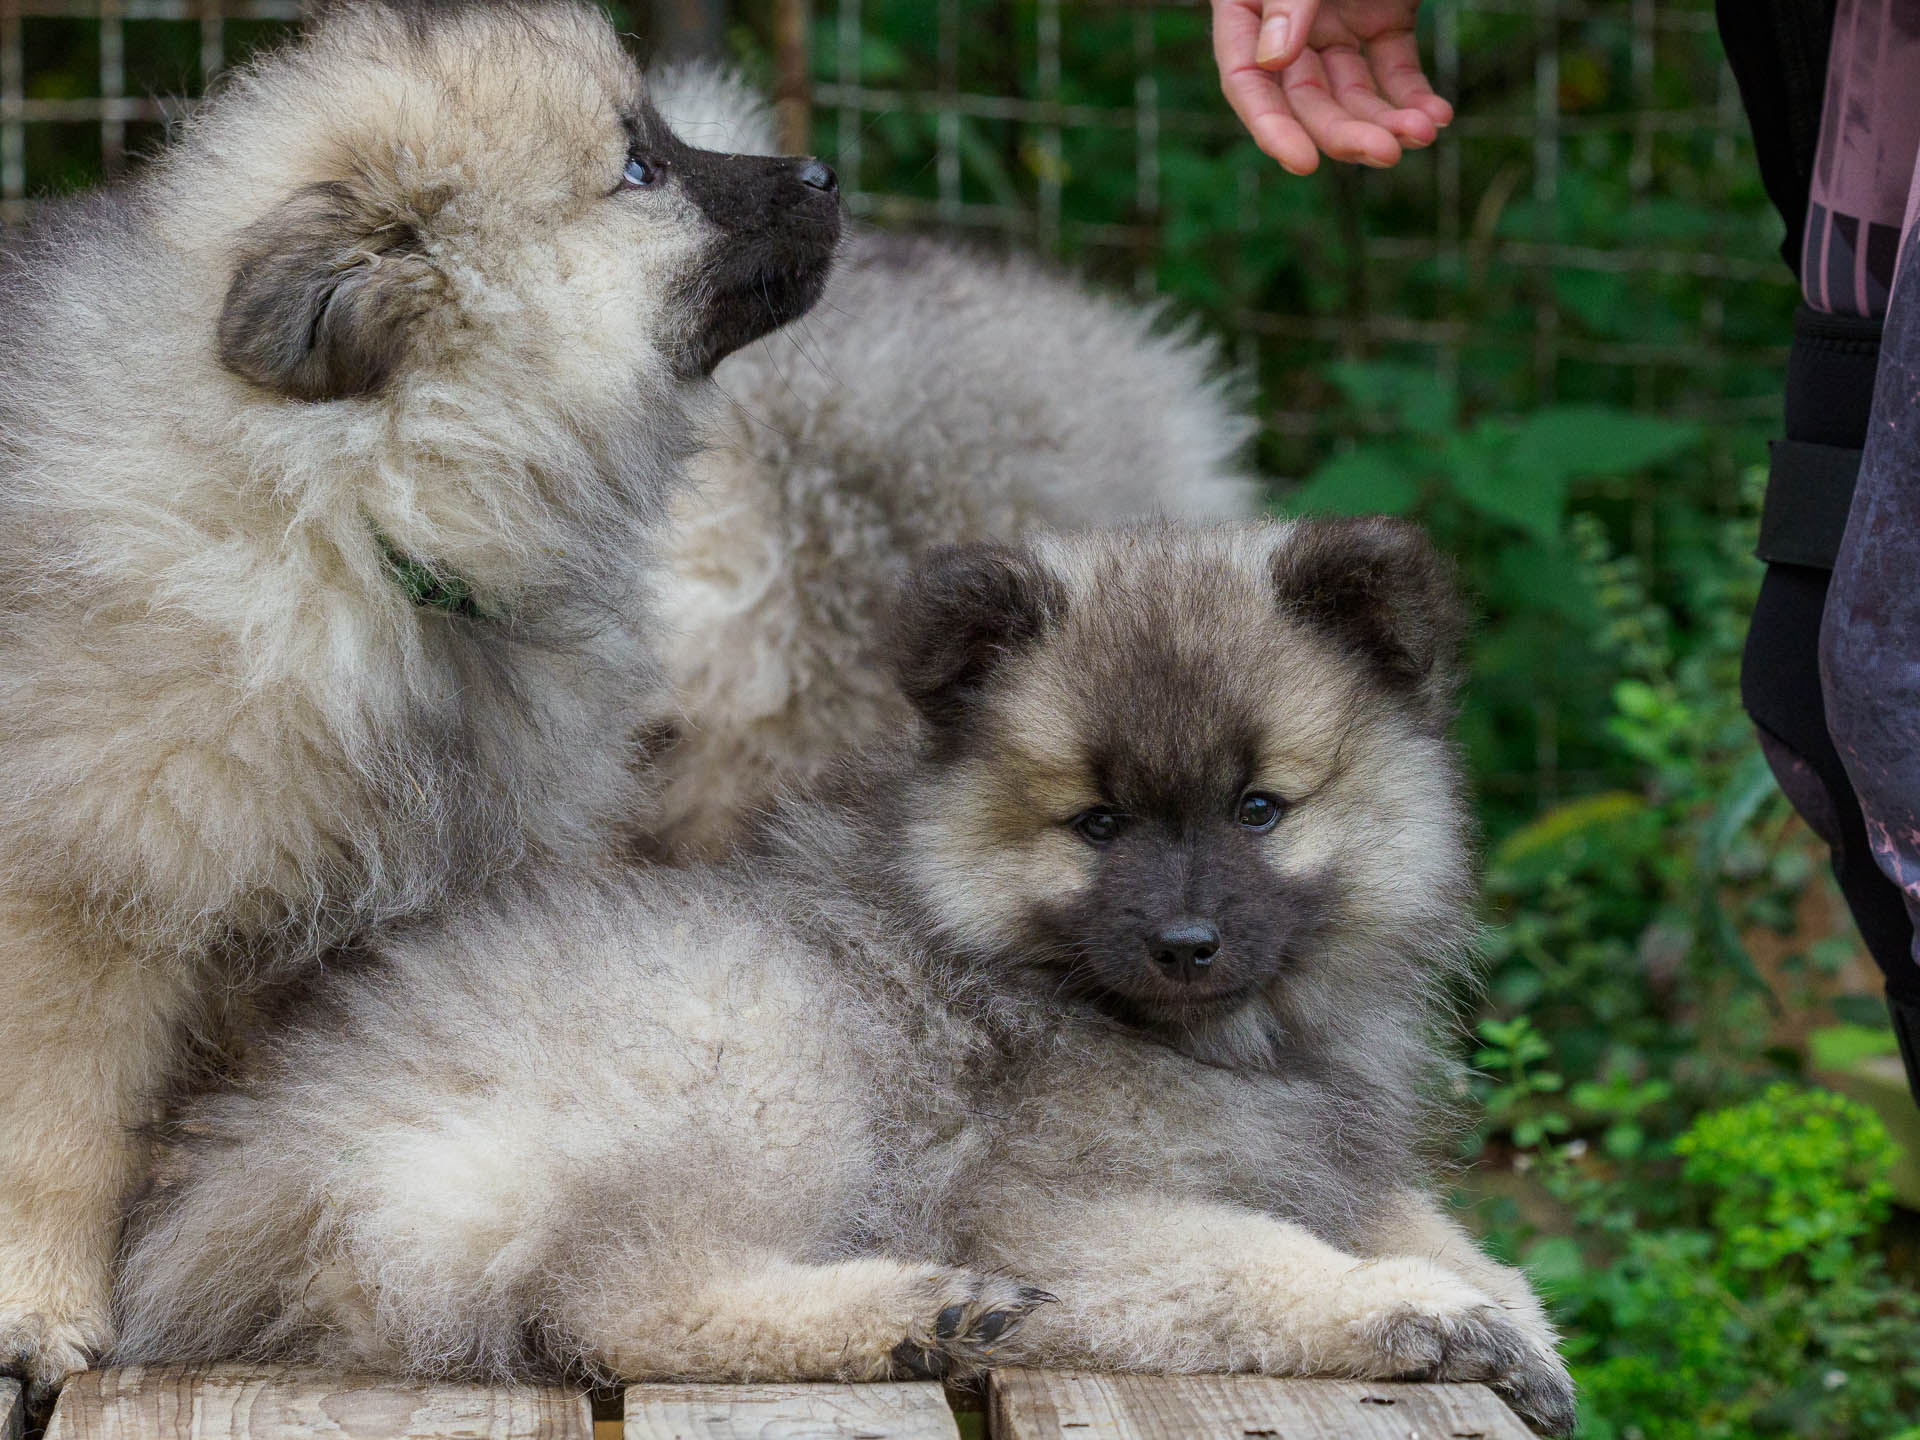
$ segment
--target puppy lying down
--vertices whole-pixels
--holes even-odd
[[[136,1217],[117,1300],[124,1362],[275,1358],[446,1375],[815,1380],[965,1372],[996,1363],[1489,1380],[1539,1429],[1570,1429],[1573,1395],[1550,1326],[1522,1276],[1487,1260],[1429,1196],[1427,1096],[1445,1069],[1433,1037],[1470,928],[1472,880],[1456,761],[1444,732],[1452,710],[1461,613],[1444,565],[1411,527],[1366,521],[1132,530],[936,552],[899,606],[898,677],[925,720],[922,742],[848,766],[829,799],[788,804],[758,853],[718,867],[515,882],[460,919],[401,931],[362,969],[322,980],[249,1091],[210,1098],[187,1116],[173,1178]]]

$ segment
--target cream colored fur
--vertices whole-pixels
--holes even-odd
[[[756,853],[726,864],[509,883],[463,914],[393,933],[367,971],[328,982],[267,1052],[258,1083],[191,1108],[169,1183],[140,1214],[118,1297],[128,1363],[248,1358],[527,1378],[587,1371],[621,1379],[863,1379],[1014,1363],[1489,1380],[1552,1431],[1571,1424],[1571,1387],[1525,1277],[1485,1259],[1428,1196],[1426,1093],[1448,1076],[1434,1036],[1472,924],[1466,818],[1442,724],[1451,659],[1436,659],[1432,691],[1379,674],[1376,636],[1296,609],[1275,582],[1282,556],[1318,556],[1318,575],[1422,593],[1440,570],[1399,531],[1300,524],[1047,538],[1020,555],[926,578],[907,614],[961,632],[984,595],[990,634],[999,590],[977,576],[1025,574],[1046,605],[1038,630],[1002,633],[938,739],[869,754],[846,770],[838,799],[788,804]],[[1228,741],[1229,786],[1286,786],[1293,808],[1269,833],[1235,832],[1223,799],[1215,851],[1169,839],[1169,863],[1233,865],[1264,893],[1222,914],[1226,971],[1286,933],[1283,963],[1230,1008],[1157,1023],[1084,979],[1107,907],[1081,910],[1106,861],[1073,831],[1072,810],[1110,784],[1131,785],[1148,842],[1184,799],[1124,775],[1181,774],[1211,727]],[[906,666],[949,637],[909,632]],[[1381,625],[1418,623],[1400,603]]]
[[[326,947],[469,891],[526,860],[587,856],[638,806],[629,733],[660,706],[642,567],[713,391],[674,362],[704,312],[703,269],[724,237],[675,187],[618,195],[642,81],[601,14],[567,3],[452,8],[437,16],[372,3],[334,7],[298,46],[240,71],[137,183],[57,210],[0,261],[0,1363],[50,1384],[108,1343],[106,1260],[136,1163],[129,1129],[150,1116],[205,998],[310,961]],[[370,296],[387,308],[347,341],[393,362],[350,365],[334,398],[296,398],[235,370],[233,344],[300,351]],[[432,571],[469,587],[484,620],[416,608],[382,558],[380,533]],[[306,300],[334,297],[277,341],[274,323]],[[299,257],[357,221],[303,271]]]

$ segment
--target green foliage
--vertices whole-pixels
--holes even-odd
[[[1727,1262],[1738,1269],[1763,1270],[1799,1260],[1815,1279],[1830,1279],[1846,1270],[1859,1240],[1886,1222],[1893,1192],[1887,1177],[1897,1156],[1878,1117],[1858,1104],[1834,1093],[1798,1091],[1778,1083],[1753,1102],[1704,1116],[1674,1143],[1674,1153],[1684,1158],[1683,1177],[1714,1192],[1711,1219],[1724,1244]]]
[[[1572,485],[1577,481],[1635,474],[1699,445],[1699,426],[1588,405],[1547,406],[1513,421],[1483,419],[1469,426],[1459,423],[1452,393],[1436,376],[1399,366],[1350,363],[1329,367],[1328,375],[1366,414],[1400,421],[1405,437],[1363,445],[1341,455],[1285,497],[1287,509],[1296,513],[1405,513],[1423,501],[1456,500],[1491,527],[1518,530],[1522,538],[1552,550],[1561,538]]]
[[[1596,1156],[1584,1142],[1540,1139],[1525,1150],[1551,1195],[1582,1221],[1574,1234],[1534,1239],[1524,1257],[1570,1333],[1566,1347],[1582,1392],[1582,1436],[1589,1440],[1735,1440],[1782,1435],[1834,1440],[1894,1435],[1920,1411],[1920,1297],[1890,1277],[1873,1243],[1888,1214],[1893,1147],[1875,1114],[1845,1097],[1776,1083],[1747,1103],[1701,1115],[1668,1145],[1621,1144],[1619,1127],[1664,1098],[1657,1089],[1617,1083],[1573,1095],[1578,1109],[1610,1118],[1606,1153]],[[1505,1058],[1532,1056],[1500,1086],[1538,1095],[1536,1063],[1550,1058],[1550,1047],[1522,1020],[1503,1032]]]

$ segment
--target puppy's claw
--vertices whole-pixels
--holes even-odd
[[[1528,1426],[1541,1435],[1560,1440],[1573,1432],[1577,1420],[1576,1390],[1571,1378],[1557,1355],[1532,1353],[1510,1373],[1494,1381],[1492,1387]]]
[[[105,1325],[85,1321],[61,1323],[35,1311],[23,1315],[0,1314],[0,1375],[15,1375],[24,1381],[29,1410],[44,1413],[67,1378],[89,1368],[109,1343]]]
[[[900,1379],[935,1380],[944,1379],[949,1372],[950,1362],[947,1356],[939,1351],[922,1348],[910,1340],[902,1340],[891,1352],[893,1374]]]
[[[910,1378],[945,1378],[969,1375],[989,1367],[993,1345],[1010,1335],[1036,1307],[1056,1300],[1049,1292],[1002,1277],[960,1273],[935,1276],[930,1281],[942,1303],[924,1330],[911,1333],[890,1352],[895,1372]]]
[[[990,1342],[999,1338],[1012,1324],[1017,1323],[1018,1317],[1009,1311],[1000,1310],[990,1312],[982,1317],[974,1328],[975,1339],[984,1342]]]

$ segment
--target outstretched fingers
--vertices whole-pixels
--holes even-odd
[[[1280,75],[1282,89],[1292,114],[1316,146],[1333,159],[1382,167],[1392,166],[1401,158],[1402,146],[1394,132],[1376,120],[1352,112],[1348,102],[1370,111],[1370,104],[1381,108],[1373,114],[1388,113],[1377,95],[1362,92],[1357,81],[1349,85],[1341,97],[1334,95],[1334,80],[1321,56],[1310,49]],[[1334,52],[1349,55],[1356,63],[1359,57],[1349,52]]]
[[[1438,128],[1431,118],[1420,109],[1396,107],[1382,96],[1374,69],[1358,49],[1339,46],[1325,49],[1322,55],[1332,97],[1354,119],[1383,128],[1403,147],[1424,148],[1437,138]]]
[[[1400,109],[1418,111],[1437,127],[1452,122],[1453,106],[1434,91],[1421,64],[1415,37],[1411,30],[1386,32],[1367,44],[1367,56],[1373,75],[1387,100]]]
[[[1261,149],[1295,175],[1313,172],[1321,155],[1382,168],[1397,163],[1405,149],[1429,146],[1453,116],[1452,106],[1434,92],[1421,65],[1413,27],[1417,0],[1382,3],[1352,0],[1213,0],[1215,53],[1226,98]]]
[[[1260,150],[1291,173],[1301,175],[1311,174],[1318,166],[1320,149],[1294,116],[1277,77],[1252,66],[1223,74],[1223,93]]]
[[[1280,53],[1289,59],[1300,50],[1314,6],[1311,2],[1294,8],[1308,11],[1303,21],[1274,0],[1263,7],[1255,0],[1215,0],[1213,42],[1224,96],[1260,149],[1293,174],[1305,175],[1318,168],[1319,148],[1295,117],[1282,88],[1279,75],[1267,68],[1275,35],[1290,36]]]

